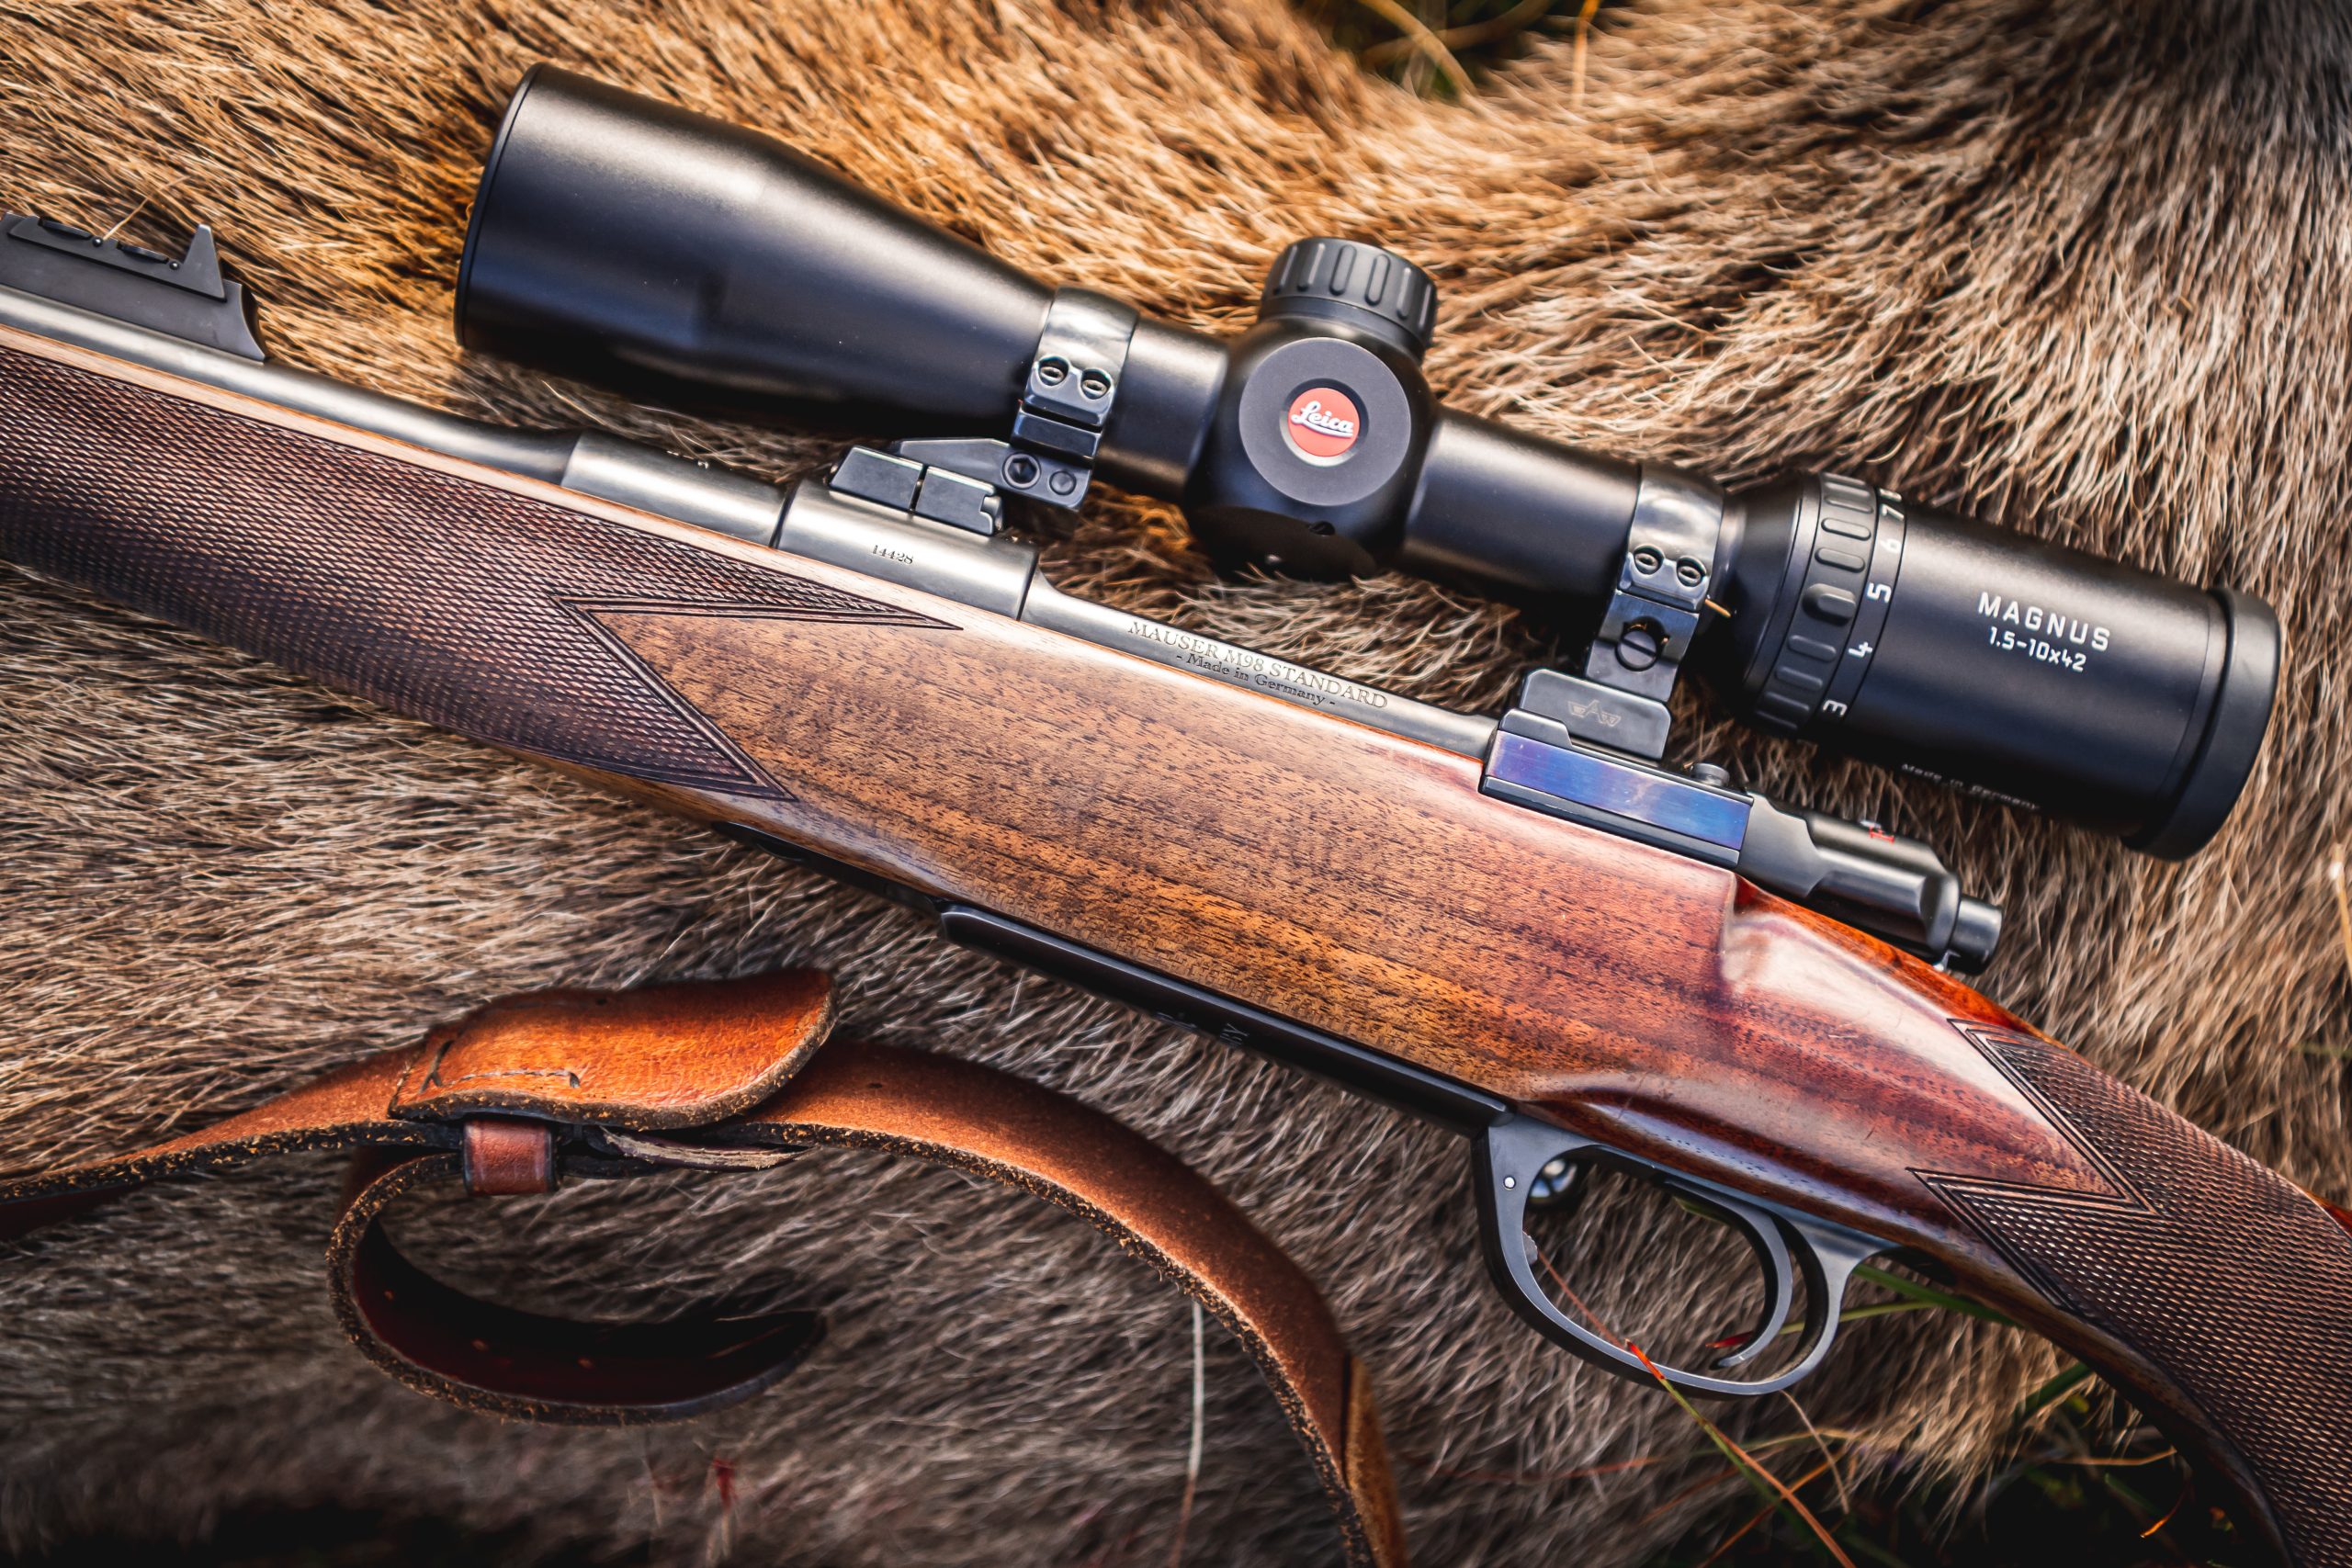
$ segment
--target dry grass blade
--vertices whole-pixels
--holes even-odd
[[[1396,28],[1412,49],[1425,56],[1438,72],[1447,79],[1459,97],[1466,98],[1471,96],[1471,85],[1466,72],[1439,36],[1396,0],[1357,0],[1361,4]]]
[[[1815,1444],[1836,1488],[1841,1512],[1850,1514],[1854,1506],[1852,1495],[1843,1472],[1837,1464],[1836,1457],[1827,1437],[1817,1428],[1792,1392],[1784,1390],[1781,1394]]]
[[[1777,1504],[1757,1511],[1727,1537],[1697,1567],[1710,1568],[1725,1555],[1744,1538],[1772,1517],[1779,1507]],[[1798,1478],[1792,1485],[1802,1487],[1826,1472],[1835,1473],[1834,1464],[1825,1457],[1824,1462]]]
[[[1450,52],[1493,46],[1523,31],[1550,13],[1557,0],[1521,0],[1501,16],[1438,30],[1435,35]],[[1368,67],[1383,68],[1413,52],[1417,45],[1408,37],[1371,45],[1358,56]]]
[[[1856,1567],[1827,1529],[1789,1486],[1696,1409],[1665,1374],[1637,1346],[1628,1342],[1624,1348],[1637,1358],[1715,1447],[1741,1472],[1769,1502],[1786,1506],[1813,1535],[1826,1553],[1842,1568]]]
[[[2178,1514],[2192,1495],[2192,1492],[2186,1489],[2165,1514],[2141,1532],[2141,1539],[2145,1540],[2154,1538],[2166,1527]]]
[[[1184,1490],[1168,1562],[1170,1568],[1181,1564],[1197,1498],[1204,1443],[1205,1406],[1204,1330],[1203,1309],[1197,1300],[1192,1303],[1193,1354],[1191,1428]]]
[[[2064,1456],[2048,1459],[2041,1462],[2089,1469],[2124,1469],[2138,1468],[2165,1462],[2177,1457],[2177,1450],[2166,1448],[2143,1456]]]
[[[1554,1286],[1580,1316],[1585,1318],[1601,1337],[1618,1343],[1627,1343],[1612,1332],[1574,1290],[1540,1247],[1533,1247],[1531,1242],[1531,1254],[1551,1280]]]
[[[1810,1530],[1842,1568],[1855,1567],[1807,1506],[1758,1460],[1699,1412],[1639,1346],[1611,1332],[1593,1311],[1578,1298],[1541,1248],[1531,1248],[1533,1258],[1555,1287],[1602,1337],[1619,1344],[1634,1356],[1699,1427],[1713,1448],[1775,1508],[1784,1506]]]
[[[1581,108],[1585,98],[1587,80],[1587,57],[1590,26],[1601,0],[1584,0],[1577,18],[1572,67],[1573,80],[1571,101],[1573,107]]]

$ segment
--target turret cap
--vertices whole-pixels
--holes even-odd
[[[1345,239],[1321,237],[1300,240],[1284,250],[1272,267],[1261,301],[1261,317],[1300,317],[1343,321],[1371,330],[1419,360],[1428,348],[1434,322],[1436,292],[1432,279],[1416,265],[1378,246]]]

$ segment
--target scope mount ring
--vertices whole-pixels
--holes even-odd
[[[1657,464],[1642,465],[1618,579],[1579,674],[1557,673],[1577,686],[1578,706],[1591,717],[1589,725],[1570,720],[1568,728],[1580,739],[1657,760],[1662,756],[1670,721],[1667,706],[1703,615],[1718,569],[1725,506],[1722,491],[1695,474]]]
[[[1483,1251],[1496,1284],[1514,1311],[1547,1337],[1611,1372],[1645,1385],[1662,1381],[1685,1393],[1728,1397],[1758,1397],[1787,1390],[1817,1370],[1834,1341],[1843,1294],[1857,1265],[1891,1248],[1890,1244],[1827,1223],[1796,1216],[1702,1180],[1675,1173],[1529,1116],[1512,1113],[1482,1129],[1474,1145],[1474,1181],[1480,1212]],[[1792,1313],[1795,1278],[1801,1269],[1807,1294],[1806,1314],[1792,1364],[1769,1377],[1749,1381],[1664,1365],[1564,1313],[1537,1280],[1523,1221],[1546,1167],[1564,1160],[1574,1166],[1609,1164],[1690,1201],[1744,1236],[1765,1272],[1764,1322],[1714,1365],[1724,1370],[1749,1362],[1781,1334]]]
[[[995,480],[1004,491],[1056,506],[1075,509],[1088,494],[1093,464],[1125,369],[1130,343],[1141,318],[1133,308],[1102,294],[1072,286],[1056,288],[1028,367],[1011,429],[1011,446]]]

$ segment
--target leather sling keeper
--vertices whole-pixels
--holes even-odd
[[[476,1196],[548,1190],[566,1179],[616,1179],[664,1168],[761,1169],[808,1145],[873,1149],[957,1168],[1014,1187],[1082,1217],[1175,1283],[1237,1336],[1265,1376],[1333,1506],[1349,1562],[1391,1568],[1406,1561],[1401,1528],[1368,1377],[1347,1349],[1324,1299],[1300,1268],[1204,1178],[1129,1128],[1067,1097],[989,1067],[927,1053],[861,1043],[823,1043],[833,1012],[826,976],[803,971],[618,992],[549,990],[499,1000],[409,1046],[354,1062],[209,1128],[130,1154],[0,1181],[0,1240],[23,1235],[154,1179],[310,1150],[355,1150],[343,1211],[329,1245],[330,1292],[344,1329],[368,1358],[407,1386],[473,1409],[523,1420],[608,1425],[678,1419],[744,1400],[789,1373],[822,1339],[821,1316],[721,1301],[657,1323],[611,1325],[547,1317],[474,1300],[407,1260],[381,1228],[380,1216],[400,1195],[432,1182],[461,1183]]]

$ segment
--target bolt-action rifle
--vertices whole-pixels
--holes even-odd
[[[1608,694],[1532,686],[1499,721],[1417,703],[1063,594],[1003,528],[1001,495],[958,446],[860,449],[787,491],[599,435],[528,434],[481,425],[266,363],[208,231],[177,258],[32,217],[0,219],[0,554],[415,716],[547,762],[907,901],[960,941],[1308,1068],[1462,1133],[1469,1142],[1489,1265],[1514,1308],[1559,1344],[1624,1374],[1714,1395],[1781,1391],[1822,1363],[1852,1270],[1881,1254],[1910,1260],[2042,1333],[2107,1376],[2234,1489],[2245,1523],[2298,1564],[2352,1563],[2352,1221],[2043,1037],[1937,966],[1982,956],[1996,923],[1927,851],[1579,736],[1561,714]],[[1761,1320],[1697,1368],[1665,1364],[1591,1321],[1542,1279],[1526,1222],[1603,1168],[1640,1175],[1733,1229],[1762,1268]],[[1900,503],[1819,480],[1794,512],[1815,533],[1849,501],[1878,528]],[[1705,509],[1669,478],[1640,514],[1664,528]],[[1668,593],[1634,565],[1600,584],[1604,595]],[[1311,456],[1347,434],[1307,421],[1295,449]],[[2232,679],[2226,622],[2214,679]]]

